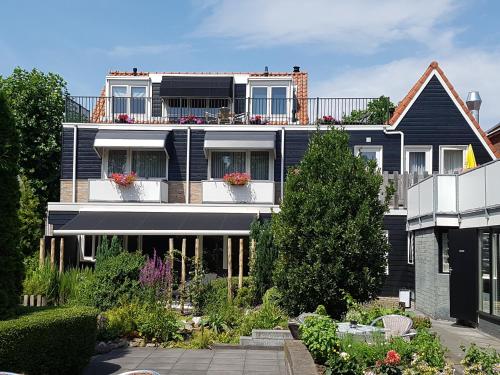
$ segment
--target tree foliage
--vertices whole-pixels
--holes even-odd
[[[19,200],[18,163],[19,144],[13,117],[9,109],[5,94],[0,89],[0,182],[0,225],[0,317],[7,315],[17,304],[21,289],[22,271],[21,257],[17,248],[18,234],[18,222],[17,213]]]
[[[388,244],[383,231],[383,218],[388,206],[387,202],[392,194],[392,189],[387,189],[385,202],[379,201],[379,193],[383,180],[374,161],[368,161],[363,158],[354,156],[348,144],[348,134],[344,131],[332,129],[322,133],[318,132],[313,135],[303,159],[297,167],[289,170],[286,182],[284,199],[279,213],[273,216],[272,227],[279,256],[275,273],[276,285],[283,295],[282,301],[286,309],[292,314],[314,310],[318,304],[323,304],[332,316],[339,317],[346,309],[345,295],[349,294],[359,301],[365,301],[375,296],[383,284]]]
[[[250,236],[255,242],[255,258],[252,272],[252,276],[255,284],[257,298],[261,299],[265,292],[273,286],[272,277],[278,253],[273,240],[273,235],[270,221],[261,222],[256,220],[252,223]]]
[[[25,176],[34,194],[39,200],[39,205],[35,208],[39,220],[29,220],[32,226],[30,231],[34,233],[42,226],[38,223],[43,222],[47,201],[57,201],[59,196],[60,158],[61,147],[60,142],[66,91],[66,83],[59,75],[51,73],[44,73],[36,69],[28,71],[16,67],[11,75],[0,81],[0,86],[6,94],[15,122],[15,126],[19,135],[19,160],[20,174]],[[32,251],[36,251],[38,240],[30,244],[26,242],[29,238],[25,237],[23,241],[23,251],[31,247]]]
[[[19,218],[19,226],[20,230],[18,246],[20,252],[26,256],[33,254],[36,248],[36,245],[43,234],[42,231],[43,221],[39,214],[40,210],[40,202],[35,190],[31,185],[26,176],[21,176],[20,181],[20,204],[18,216]]]
[[[389,97],[381,96],[377,99],[372,100],[367,104],[367,108],[364,110],[354,110],[347,116],[343,117],[343,122],[347,124],[385,124],[389,120],[389,116],[395,108],[394,104],[390,101]]]

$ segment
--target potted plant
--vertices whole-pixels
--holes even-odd
[[[118,116],[116,120],[115,118],[115,123],[134,123],[134,119],[130,117],[126,114],[121,114],[119,115]]]
[[[260,124],[265,125],[267,122],[263,117],[259,115],[255,115],[255,116],[250,117],[249,122],[251,124]]]
[[[112,178],[113,182],[122,187],[127,187],[131,185],[136,179],[136,175],[135,171],[130,173],[113,173],[111,176],[111,180]]]
[[[326,115],[319,119],[318,120],[318,124],[325,125],[330,125],[339,124],[339,123],[333,116],[329,115]]]
[[[240,172],[232,172],[234,173],[229,173],[224,175],[223,179],[226,184],[234,186],[242,186],[247,185],[250,181],[250,175],[246,173]]]
[[[193,115],[189,115],[187,116],[181,117],[179,123],[182,124],[204,124],[204,120],[201,118],[197,117]]]

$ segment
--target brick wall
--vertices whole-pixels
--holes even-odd
[[[439,273],[439,252],[437,236],[433,228],[415,232],[415,300],[416,309],[437,319],[451,319],[450,315],[449,282],[449,275],[445,274]]]
[[[88,202],[88,179],[78,179],[76,185],[76,201],[80,203],[83,202]],[[72,202],[72,180],[62,179],[60,181],[60,202]]]

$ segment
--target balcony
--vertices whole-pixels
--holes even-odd
[[[500,224],[500,189],[498,189],[498,181],[500,181],[500,160],[496,160],[480,167],[455,175],[434,175],[409,188],[408,193],[408,225],[411,230],[434,226],[448,226],[464,228],[491,226]]]
[[[241,203],[264,204],[274,204],[275,189],[273,181],[252,181],[244,186],[233,186],[229,185],[223,181],[202,181],[202,199],[203,203]]]
[[[130,186],[124,187],[120,186],[108,179],[97,179],[93,180],[89,180],[89,201],[94,202],[160,202],[160,203],[168,201],[168,185],[167,181],[159,180],[138,180],[133,182]]]
[[[200,125],[205,124],[231,124],[280,125],[296,124],[307,125],[312,124],[335,125],[347,125],[386,124],[390,118],[389,105],[385,105],[386,110],[378,110],[377,113],[368,112],[369,105],[374,101],[390,102],[388,98],[293,98],[271,99],[249,98],[234,99],[226,98],[215,99],[193,98],[182,97],[176,98],[146,97],[100,97],[68,96],[66,99],[64,123],[89,123],[184,124]]]

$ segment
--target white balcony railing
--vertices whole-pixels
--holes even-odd
[[[125,187],[120,186],[108,179],[99,179],[95,180],[89,180],[89,201],[116,202],[168,202],[168,185],[167,181],[155,180],[138,180],[134,182],[129,186]]]
[[[231,186],[222,181],[202,181],[202,197],[203,203],[244,203],[267,204],[274,204],[274,199],[275,193],[274,182],[260,181],[253,181],[244,186]]]
[[[500,159],[457,175],[434,175],[422,181],[408,189],[408,221],[410,230],[431,226],[458,226],[462,228],[500,225]]]

